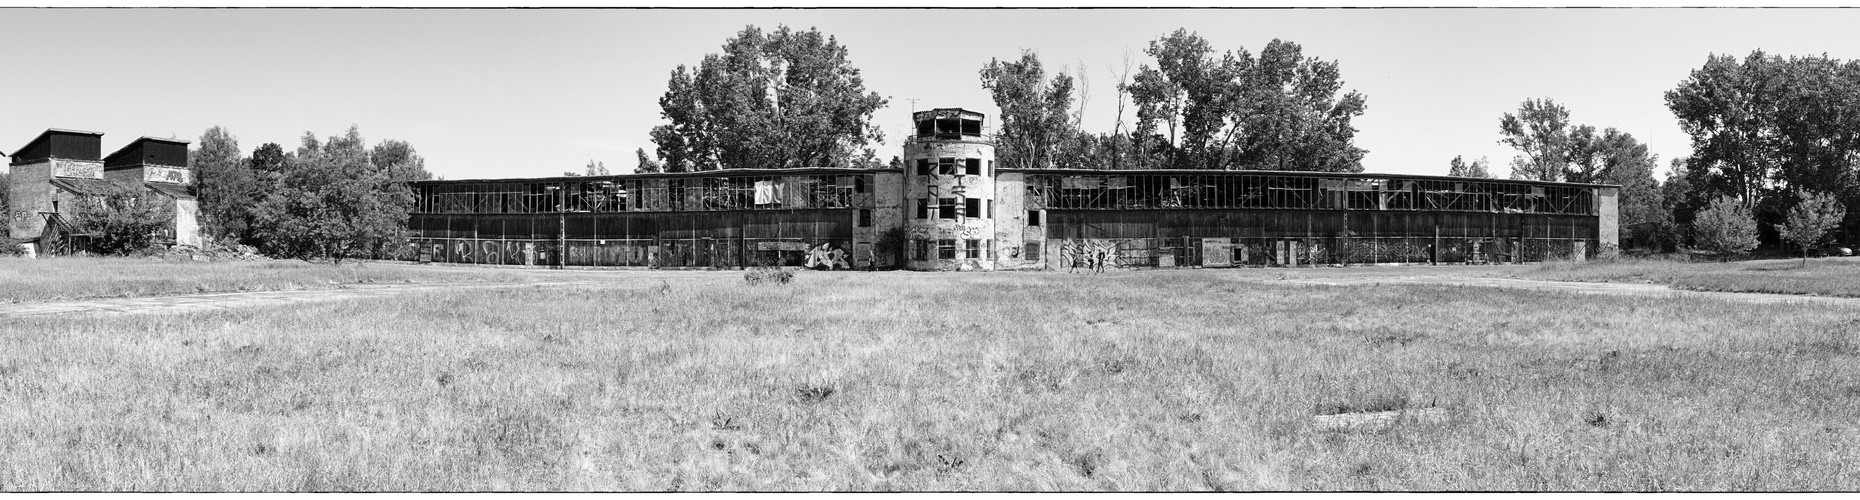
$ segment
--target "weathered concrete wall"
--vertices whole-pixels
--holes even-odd
[[[1043,226],[1028,226],[1028,209],[1025,203],[1025,174],[1012,172],[997,175],[995,180],[997,213],[995,217],[996,269],[1040,269],[1045,267],[1044,250],[1038,249],[1028,254],[1026,244],[1030,242],[1039,243],[1043,246],[1044,236]]]
[[[185,246],[201,247],[203,243],[203,238],[197,221],[199,208],[197,200],[187,199],[175,199],[174,222],[176,245]]]
[[[995,241],[995,219],[1001,209],[996,202],[994,145],[978,139],[950,140],[920,139],[905,146],[904,165],[904,190],[900,201],[904,206],[904,225],[912,245],[929,245],[927,258],[907,260],[906,267],[913,270],[993,270],[999,255]],[[958,217],[951,219],[939,218],[934,204],[940,198],[956,198]],[[956,239],[956,259],[940,258],[937,251],[937,240]],[[984,212],[982,218],[963,215],[967,199],[978,199]],[[954,175],[942,175],[935,164],[939,158],[955,158],[956,163]],[[915,216],[919,200],[929,200],[932,204],[930,218],[920,219]],[[981,240],[980,255],[973,258],[967,257],[966,240]],[[982,163],[979,175],[970,175],[964,166],[965,159],[977,159]],[[932,164],[930,175],[918,175],[917,164],[918,159],[928,159]]]
[[[905,210],[902,200],[904,189],[904,173],[900,171],[874,173],[871,191],[874,195],[873,222],[871,242],[875,245],[887,230],[903,227]],[[878,253],[875,246],[873,252],[878,261],[878,265],[885,267],[899,265],[896,255]],[[864,258],[863,252],[858,252],[860,258]]]
[[[1619,188],[1613,187],[1598,187],[1596,199],[1598,206],[1598,244],[1601,248],[1596,250],[1606,253],[1613,249],[1618,250],[1620,229],[1619,220]]]
[[[129,168],[120,168],[103,171],[103,178],[112,182],[123,183],[134,182],[159,182],[173,184],[189,185],[194,183],[192,171],[187,169],[152,165],[146,165]]]
[[[50,210],[53,190],[49,183],[52,170],[52,161],[11,166],[9,170],[10,176],[8,227],[10,237],[18,239],[36,238],[42,233],[45,223],[39,212]]]

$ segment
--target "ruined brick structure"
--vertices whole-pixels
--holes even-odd
[[[61,254],[84,250],[88,236],[74,229],[78,207],[106,193],[111,184],[137,185],[145,188],[150,196],[158,196],[174,204],[175,223],[160,236],[167,244],[200,246],[201,238],[196,220],[197,206],[193,186],[193,174],[186,163],[188,141],[147,137],[139,138],[106,157],[100,157],[102,133],[52,128],[14,152],[9,163],[11,183],[8,229],[10,237],[24,241],[30,253]]]
[[[1616,247],[1618,186],[1429,176],[1259,171],[997,169],[984,115],[959,108],[914,113],[915,131],[903,146],[901,169],[741,169],[701,172],[520,179],[422,181],[411,183],[420,202],[409,224],[418,236],[399,258],[477,264],[732,269],[765,265],[865,268],[868,264],[917,270],[1104,269],[1411,263],[1502,263],[1586,258]],[[901,262],[875,249],[885,231],[900,228],[909,238]]]

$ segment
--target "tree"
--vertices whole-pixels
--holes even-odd
[[[139,184],[121,184],[111,183],[104,193],[78,204],[73,223],[77,232],[93,234],[92,249],[103,254],[125,255],[154,247],[161,233],[173,227],[173,204],[168,198],[151,192]]]
[[[389,169],[380,168],[371,162],[358,128],[352,126],[345,135],[332,137],[320,143],[312,133],[306,133],[298,150],[285,158],[265,199],[254,208],[262,251],[271,256],[300,259],[327,258],[339,263],[343,259],[398,246],[407,237],[406,224],[414,199],[404,183],[391,177]]]
[[[637,173],[657,173],[665,171],[665,167],[663,162],[654,159],[642,148],[636,148],[636,154],[638,161],[635,171]]]
[[[1047,168],[1055,166],[1055,154],[1064,140],[1069,139],[1075,129],[1069,117],[1074,82],[1071,76],[1061,73],[1048,80],[1041,62],[1032,50],[1024,50],[1019,61],[1005,62],[992,59],[980,72],[982,86],[989,91],[1000,111],[1000,128],[996,138],[997,162],[1004,168]]]
[[[1487,159],[1483,157],[1469,164],[1464,162],[1461,156],[1457,156],[1451,161],[1448,176],[1457,177],[1480,178],[1491,178],[1488,168],[1489,163]]]
[[[1806,267],[1806,259],[1811,248],[1822,239],[1827,232],[1840,224],[1845,216],[1845,209],[1832,194],[1803,191],[1798,194],[1798,203],[1789,211],[1785,224],[1778,225],[1777,229],[1782,238],[1795,243],[1802,248],[1803,255],[1802,267]]]
[[[1620,236],[1622,240],[1647,241],[1660,239],[1656,231],[1661,222],[1671,220],[1665,208],[1665,197],[1652,173],[1659,159],[1629,134],[1608,127],[1600,134],[1595,134],[1593,128],[1585,125],[1577,128],[1572,137],[1572,160],[1565,181],[1574,182],[1613,184],[1621,186],[1619,194]]]
[[[1136,106],[1138,119],[1133,136],[1141,158],[1160,156],[1165,165],[1180,168],[1296,170],[1300,171],[1361,172],[1365,150],[1354,146],[1352,119],[1366,111],[1366,99],[1356,91],[1338,96],[1342,88],[1338,63],[1304,57],[1298,44],[1275,39],[1255,58],[1243,49],[1222,54],[1217,60],[1212,46],[1196,34],[1182,29],[1150,43],[1146,52],[1156,59],[1156,66],[1143,65],[1129,84],[1120,86]]]
[[[220,126],[209,128],[201,137],[198,148],[190,152],[190,160],[193,166],[202,228],[207,234],[216,238],[250,244],[254,236],[252,207],[262,198],[259,175],[253,170],[251,162],[243,156],[235,137]]]
[[[1570,153],[1570,136],[1568,110],[1547,97],[1543,99],[1526,99],[1521,105],[1517,114],[1505,113],[1501,119],[1501,138],[1499,142],[1517,149],[1521,154],[1513,158],[1511,178],[1547,181],[1565,181]]]
[[[604,166],[604,162],[597,162],[591,159],[585,168],[585,175],[590,176],[605,176],[610,175],[609,170]]]
[[[390,180],[401,182],[433,179],[431,175],[424,167],[424,160],[411,145],[404,141],[388,139],[373,148],[370,155],[370,162],[377,168],[383,170]]]
[[[707,54],[694,70],[681,64],[672,73],[660,102],[663,117],[671,122],[654,128],[651,137],[668,171],[697,171],[724,168],[784,168],[848,166],[867,145],[884,139],[871,118],[888,100],[865,89],[859,70],[850,65],[847,49],[817,30],[796,31],[784,26],[768,34],[751,25],[724,43],[722,54]]]
[[[1758,246],[1756,222],[1749,207],[1735,199],[1728,196],[1722,196],[1712,201],[1708,207],[1698,213],[1692,225],[1695,242],[1699,245],[1715,252],[1723,259],[1727,259],[1731,254],[1743,253]]]

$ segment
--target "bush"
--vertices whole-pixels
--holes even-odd
[[[74,223],[77,232],[94,234],[92,250],[101,254],[128,255],[145,251],[156,245],[158,235],[173,228],[173,204],[168,198],[152,192],[141,186],[113,185],[105,194],[78,207]]]
[[[1709,207],[1697,213],[1693,226],[1696,243],[1703,248],[1713,251],[1723,259],[1735,254],[1741,254],[1757,247],[1757,224],[1750,208],[1730,197],[1725,196],[1712,201]]]
[[[794,275],[792,272],[777,268],[756,268],[745,273],[744,278],[747,283],[751,285],[756,285],[764,283],[783,284],[787,284],[793,279]]]

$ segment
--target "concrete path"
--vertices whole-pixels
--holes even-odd
[[[194,312],[274,305],[283,305],[461,290],[548,288],[571,286],[644,288],[659,285],[655,282],[605,280],[516,283],[469,284],[366,285],[352,285],[337,289],[243,292],[128,298],[117,298],[59,302],[0,304],[0,317],[21,317],[91,313],[100,314],[149,314]]]
[[[1701,298],[1763,304],[1815,304],[1860,307],[1860,298],[1811,296],[1779,294],[1676,290],[1665,285],[1641,283],[1581,282],[1546,281],[1499,277],[1436,275],[1410,276],[1379,275],[1373,276],[1306,277],[1263,281],[1269,283],[1327,285],[1340,286],[1385,284],[1390,285],[1425,285],[1470,286],[1628,296]]]

